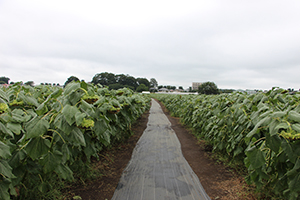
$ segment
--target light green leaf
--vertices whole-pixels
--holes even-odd
[[[300,121],[300,113],[299,113],[295,111],[290,111],[288,114],[288,119],[292,121],[294,121],[299,123]]]
[[[14,135],[11,130],[8,129],[4,124],[0,122],[0,134],[1,132],[12,137],[13,139],[14,137]]]
[[[83,120],[86,116],[86,114],[84,113],[77,113],[75,116],[76,121],[76,125],[79,126],[80,126]]]
[[[29,138],[39,137],[38,136],[44,135],[47,131],[49,127],[50,126],[48,121],[47,121],[41,116],[36,116],[26,124],[25,128],[27,136],[27,140]]]
[[[7,128],[9,129],[17,135],[19,135],[21,132],[22,128],[21,124],[13,123],[7,123]]]

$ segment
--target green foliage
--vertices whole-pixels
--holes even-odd
[[[66,181],[72,181],[80,174],[85,174],[89,166],[91,157],[98,157],[98,153],[104,148],[122,140],[131,134],[130,126],[150,105],[149,97],[137,94],[128,89],[111,90],[94,86],[83,82],[70,82],[64,89],[47,85],[41,85],[34,87],[17,83],[7,88],[0,88],[0,175],[0,199],[9,199],[17,195],[17,188],[22,199],[54,199],[56,185],[60,184]]]
[[[149,89],[146,85],[142,84],[140,84],[137,88],[136,90],[137,92],[148,91]]]
[[[64,84],[64,87],[67,87],[65,86],[73,81],[77,82],[80,81],[76,76],[70,76]],[[46,85],[48,85],[47,83]],[[51,85],[50,83],[49,85]]]
[[[203,138],[213,146],[213,150],[225,154],[238,161],[243,161],[248,171],[247,183],[256,183],[257,189],[263,188],[267,191],[272,191],[274,195],[278,195],[281,199],[295,199],[299,198],[300,191],[299,187],[300,175],[300,94],[289,95],[284,89],[274,88],[265,94],[261,92],[249,95],[245,93],[238,93],[214,95],[156,95],[155,97],[164,103],[169,110],[176,116],[181,118],[182,122],[192,127],[197,136]]]
[[[1,84],[8,84],[10,79],[10,78],[2,76],[1,78],[0,76],[0,80]]]
[[[220,93],[219,89],[218,89],[216,84],[213,82],[205,82],[201,84],[198,89],[198,93],[201,94],[208,94],[206,95],[214,94],[218,94]]]

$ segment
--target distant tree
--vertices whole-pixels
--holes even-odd
[[[145,91],[149,91],[149,89],[146,85],[142,84],[141,84],[137,87],[136,91],[139,92]]]
[[[110,84],[109,87],[110,90],[116,90],[124,87],[124,86],[118,83],[114,83],[116,84]]]
[[[73,76],[70,76],[64,84],[64,87],[69,83],[73,81],[80,81],[77,77]],[[48,84],[51,85],[51,84],[52,83]]]
[[[181,86],[179,86],[179,89],[183,90],[183,87]]]
[[[1,78],[0,76],[0,81],[1,83],[0,84],[9,84],[9,82],[10,78],[2,76]]]
[[[12,85],[16,83],[11,81],[10,84],[12,84]]]
[[[155,78],[151,78],[150,81],[150,87],[158,88],[156,87],[158,87],[158,83]]]
[[[231,93],[235,91],[234,89],[220,89],[220,93]]]
[[[116,82],[116,78],[114,74],[113,73],[103,72],[104,73],[99,73],[94,76],[92,80],[92,83],[96,85],[99,84],[103,85],[104,86],[108,86],[112,84],[115,84]]]
[[[150,81],[149,83],[148,79],[144,78],[137,78],[136,80],[138,85],[143,84],[147,87],[150,87]]]
[[[158,88],[159,89],[163,88],[165,86],[159,85]]]
[[[133,88],[135,87],[128,85],[123,86],[126,88],[132,89],[131,90],[135,91],[135,88]]]
[[[24,83],[25,85],[34,86],[34,81],[28,81]]]
[[[214,94],[218,94],[220,93],[219,89],[218,89],[216,84],[213,82],[205,82],[201,84],[198,89],[198,93],[201,94],[208,94],[206,95]]]
[[[131,86],[134,88],[135,91],[138,85],[137,82],[135,78],[131,76],[127,76],[126,79],[125,83],[126,81],[126,85]]]
[[[44,83],[40,83],[40,85],[44,85]]]

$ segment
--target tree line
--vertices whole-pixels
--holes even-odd
[[[101,72],[103,73],[97,73],[92,79],[91,83],[95,84],[93,85],[97,85],[99,84],[103,86],[107,86],[109,89],[113,89],[116,90],[124,87],[129,88],[134,91],[140,92],[144,91],[148,91],[152,88],[156,88],[158,84],[155,78],[151,78],[150,81],[146,78],[136,78],[132,76],[128,75],[120,74],[116,74],[105,72]],[[66,86],[69,83],[73,81],[79,81],[78,77],[72,76],[67,79],[67,80],[64,85]]]

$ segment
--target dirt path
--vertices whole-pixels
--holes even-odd
[[[223,165],[211,159],[205,150],[204,146],[183,126],[180,123],[178,118],[171,117],[162,104],[160,104],[172,125],[171,127],[176,133],[181,145],[183,154],[186,159],[198,177],[206,192],[210,197],[212,199],[256,199],[248,192],[242,177],[240,177]],[[148,117],[149,113],[148,112],[143,115],[133,127],[134,135],[125,142],[119,146],[111,149],[106,152],[103,152],[103,156],[99,162],[94,161],[94,166],[98,171],[98,173],[103,173],[102,177],[95,180],[88,181],[83,184],[73,186],[68,192],[67,197],[79,196],[84,200],[100,200],[111,199],[121,176],[123,170],[126,166],[130,159],[131,155],[136,143],[147,126]]]

